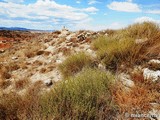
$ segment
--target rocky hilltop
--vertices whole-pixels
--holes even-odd
[[[48,119],[66,119],[70,118],[77,119],[83,118],[94,119],[125,119],[131,115],[142,114],[150,115],[148,119],[160,119],[160,102],[160,39],[160,29],[154,23],[144,23],[142,24],[135,24],[121,30],[106,30],[97,32],[82,30],[74,32],[68,30],[64,28],[60,31],[56,31],[48,33],[40,33],[9,31],[0,31],[0,80],[1,98],[3,98],[0,102],[0,119],[11,119],[13,116],[16,119],[20,119],[37,118]],[[85,101],[87,101],[100,106],[98,108],[91,104],[93,111],[88,109]],[[10,106],[11,99],[22,102]],[[42,105],[42,103],[47,107],[41,106],[49,113],[45,113],[42,109],[38,108],[38,105]],[[71,82],[82,79],[85,83],[77,82],[73,83]],[[38,109],[42,110],[43,115],[41,116],[39,111],[35,112]],[[46,95],[45,99],[40,97],[45,93]],[[19,105],[25,104],[23,110]],[[111,104],[105,102],[107,101],[114,102]],[[7,108],[12,106],[13,111]],[[54,110],[52,110],[51,106],[55,106]],[[29,108],[32,112],[26,112]],[[67,87],[60,87],[64,85],[65,83]],[[106,80],[111,82],[104,83]],[[18,96],[18,99],[14,97],[12,96]],[[27,95],[30,99],[26,99]],[[7,101],[5,105],[3,101]],[[26,116],[30,114],[30,118]],[[21,110],[14,110],[17,108]],[[90,87],[90,81],[92,84]],[[65,97],[65,91],[67,95]],[[59,107],[62,110],[58,110]],[[34,111],[36,114],[33,115]],[[101,81],[101,83],[96,81]],[[83,111],[85,107],[87,108]]]

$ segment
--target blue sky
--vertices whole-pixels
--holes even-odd
[[[71,30],[78,30],[82,29],[95,30],[95,31],[105,29],[118,29],[137,22],[150,21],[156,22],[156,23],[160,24],[160,0],[0,0],[0,26],[7,27],[23,27],[33,29],[51,30],[60,29],[64,26]]]

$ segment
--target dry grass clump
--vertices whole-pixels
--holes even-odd
[[[18,63],[17,64],[15,63],[10,63],[9,66],[9,70],[11,71],[18,70],[20,67]]]
[[[99,119],[104,119],[108,120],[113,119],[116,117],[117,108],[112,98],[110,90],[111,84],[113,83],[114,79],[114,78],[111,74],[107,74],[96,69],[84,69],[75,77],[73,77],[69,79],[58,84],[54,87],[53,91],[49,92],[49,93],[44,95],[41,100],[42,109],[41,114],[42,112],[42,116],[48,116],[49,118],[60,119],[90,119],[94,120]]]
[[[120,114],[123,115],[127,112],[128,113],[133,114],[137,112],[144,113],[148,112],[151,108],[151,107],[150,103],[154,101],[155,100],[155,96],[152,91],[149,90],[149,89],[137,86],[134,87],[130,89],[132,90],[128,91],[127,91],[123,89],[120,87],[116,88],[116,90],[114,94],[113,92],[114,98],[115,100],[118,105],[120,110]],[[123,118],[125,117],[124,115]]]
[[[0,79],[5,80],[6,79],[10,79],[12,77],[10,73],[9,67],[7,66],[2,66],[4,65],[0,66]]]
[[[140,113],[144,114],[148,113],[151,109],[152,108],[151,103],[156,102],[158,103],[159,101],[160,95],[159,90],[159,83],[153,82],[154,81],[144,79],[143,74],[140,72],[135,72],[131,74],[131,77],[135,84],[135,86],[129,89],[131,90],[127,91],[124,88],[123,90],[123,86],[120,85],[115,87],[115,89],[113,93],[114,98],[119,107],[120,112],[120,116],[121,118],[125,118],[124,113],[136,114],[137,112]]]
[[[72,44],[73,47],[79,47],[79,44],[77,43]]]
[[[40,73],[44,73],[48,70],[45,68],[41,68],[40,71]]]
[[[105,64],[107,68],[111,69],[115,69],[122,63],[128,64],[128,65],[136,63],[137,61],[141,61],[138,58],[138,57],[143,45],[136,45],[133,39],[131,38],[127,38],[127,37],[122,39],[118,39],[114,36],[107,37],[103,36],[102,36],[93,42],[92,46],[97,52],[98,59],[104,64]]]
[[[39,84],[37,84],[27,90],[26,94],[22,96],[14,92],[10,92],[9,94],[2,94],[0,97],[0,119],[3,120],[18,120],[37,119],[41,119],[41,113],[37,110],[40,110],[39,101],[39,88],[40,88]]]
[[[88,55],[83,52],[79,52],[81,53],[78,53],[74,55],[68,57],[63,63],[59,65],[59,69],[64,77],[68,77],[74,75],[80,71],[83,70],[81,69],[87,66],[90,66],[92,62],[92,58]]]
[[[10,79],[11,78],[11,74],[9,72],[5,71],[1,73],[2,79]]]
[[[25,47],[24,52],[23,50],[24,56],[28,57],[26,58],[31,58],[37,55],[37,52],[40,51],[41,48],[43,48],[43,46],[40,42],[39,44],[38,41],[31,41],[31,43],[27,44]],[[33,46],[34,46],[34,47],[33,48]]]
[[[15,93],[10,92],[12,93],[8,94],[4,94],[1,96],[0,97],[0,119],[3,120],[18,120],[18,115],[17,117],[18,113],[18,108],[20,107],[19,104],[19,103],[21,100],[20,96],[19,96]]]
[[[104,31],[106,32],[104,33],[107,33],[109,35],[114,35],[116,32],[116,30],[108,29]]]
[[[27,58],[31,58],[35,56],[37,54],[33,53],[35,52],[29,51],[25,53],[25,55]]]
[[[14,85],[15,83],[15,87],[17,90],[21,90],[22,89],[29,84],[29,80],[25,78],[17,81],[15,81]]]
[[[64,53],[62,54],[66,56],[71,54],[71,49],[66,47],[62,47],[57,50],[58,54],[60,52]]]
[[[57,31],[59,30],[52,32],[55,34],[61,34],[61,31]]]
[[[33,62],[33,65],[38,66],[42,66],[43,65],[43,61],[42,61],[37,60]]]
[[[2,79],[0,79],[0,88],[4,89],[11,85],[11,81]]]
[[[44,54],[44,51],[42,50],[38,51],[37,51],[36,55],[40,55]]]
[[[131,25],[130,26],[126,28],[126,31],[129,36],[133,38],[140,39],[138,38],[142,39],[140,38],[146,38],[150,39],[154,37],[159,31],[160,29],[158,25],[154,23],[150,22],[145,22],[141,23],[138,23]]]

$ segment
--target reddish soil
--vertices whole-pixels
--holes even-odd
[[[41,34],[39,33],[32,33],[28,31],[14,31],[4,30],[0,30],[0,49],[5,49],[10,48],[13,44],[11,43],[18,42],[26,40],[31,40],[35,37]]]
[[[7,49],[11,47],[12,46],[8,43],[9,44],[5,44],[1,43],[0,45],[0,49]]]

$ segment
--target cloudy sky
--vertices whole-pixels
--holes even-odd
[[[33,29],[50,30],[61,29],[63,25],[72,30],[77,30],[82,29],[95,30],[108,29],[106,28],[116,29],[121,28],[133,23],[138,22],[148,21],[152,21],[160,23],[160,0],[0,0],[0,26],[7,27],[23,27]]]

